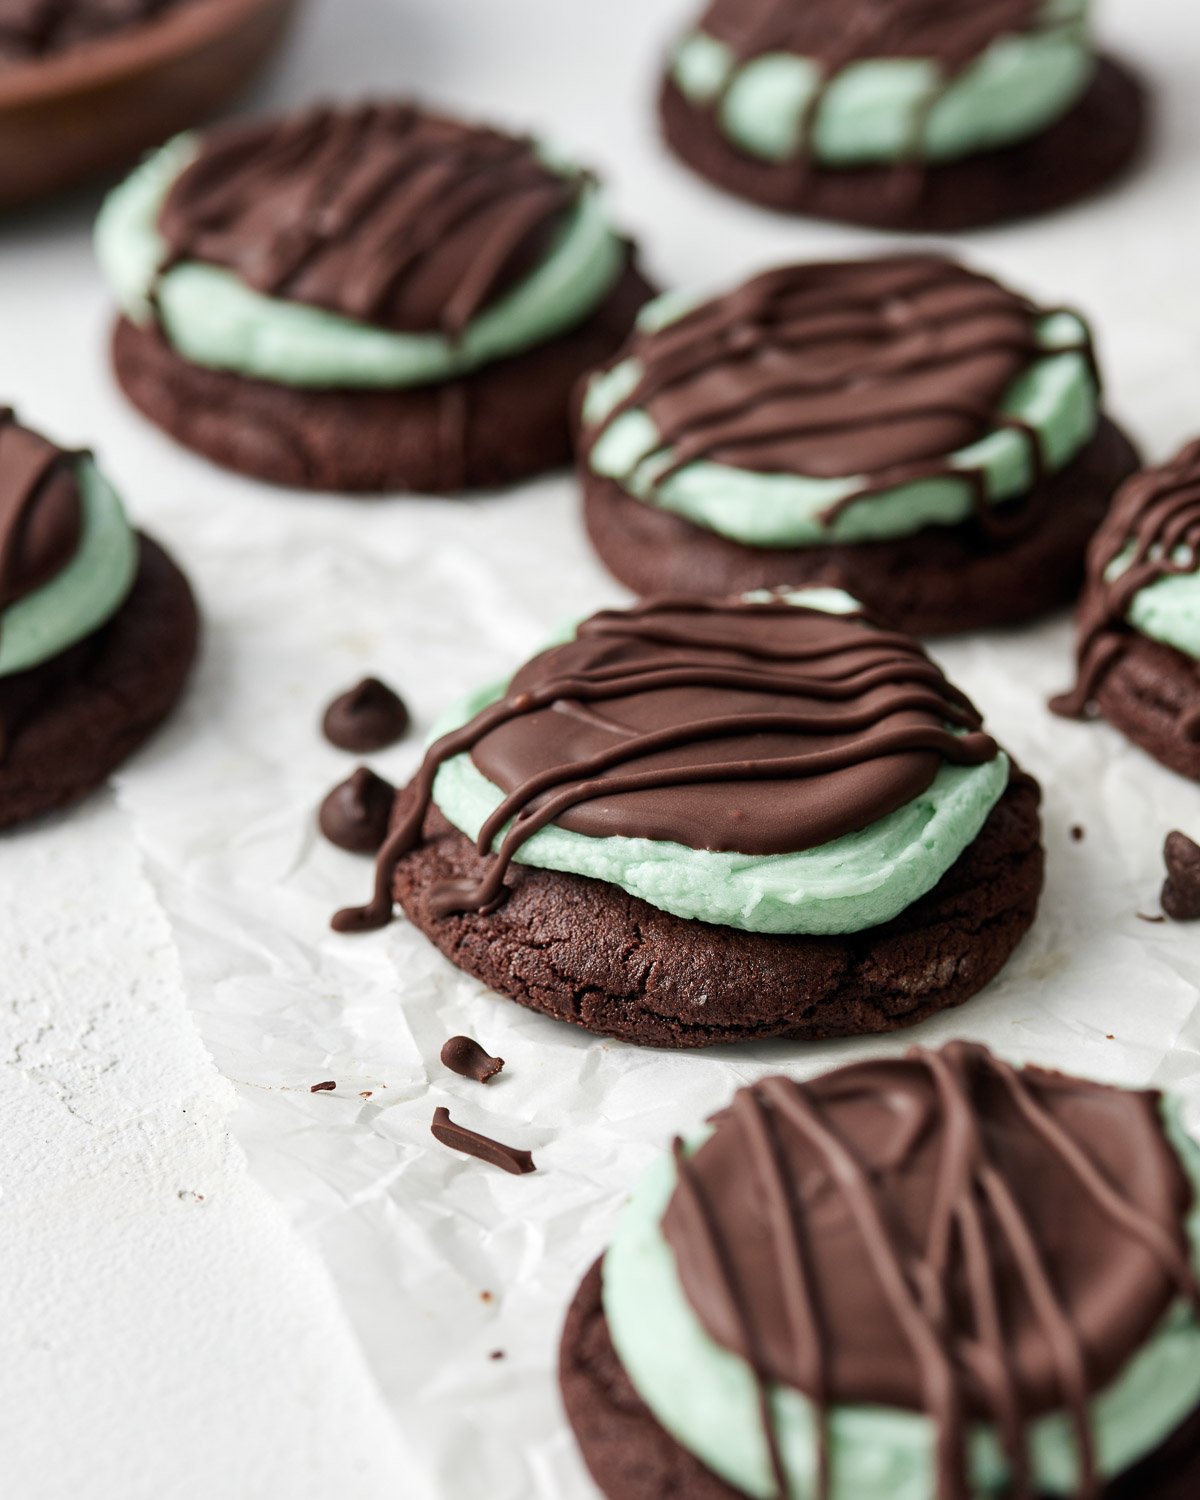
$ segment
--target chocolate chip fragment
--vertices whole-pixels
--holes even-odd
[[[436,1107],[430,1133],[443,1145],[496,1166],[514,1175],[530,1173],[537,1170],[530,1151],[511,1147],[454,1123],[445,1107]]]
[[[476,1040],[460,1034],[449,1039],[441,1048],[440,1059],[445,1067],[458,1075],[472,1079],[484,1085],[504,1067],[503,1059],[490,1056]]]
[[[406,705],[393,690],[377,678],[368,677],[329,704],[323,719],[323,731],[329,741],[340,748],[356,752],[375,751],[391,745],[403,737],[409,727],[410,717]]]
[[[337,1086],[336,1081],[331,1080],[313,1084],[310,1088],[311,1093],[327,1092],[336,1090]]]
[[[395,795],[395,787],[367,767],[360,767],[345,781],[336,786],[323,801],[318,814],[319,827],[326,838],[338,847],[353,852],[372,853],[378,850],[385,840]]]
[[[1160,893],[1163,912],[1174,921],[1189,921],[1200,920],[1200,845],[1180,831],[1173,831],[1166,838],[1164,849],[1167,878]]]

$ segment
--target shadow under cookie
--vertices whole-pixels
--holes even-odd
[[[195,655],[199,620],[189,584],[175,564],[156,543],[141,535],[139,568],[131,594],[114,617],[92,636],[45,664],[0,680],[0,719],[11,725],[6,752],[0,752],[0,829],[77,802],[105,782],[110,773],[133,753],[167,715],[180,696]]]
[[[427,817],[422,843],[397,864],[393,892],[409,919],[458,967],[522,1005],[597,1033],[652,1047],[693,1048],[748,1039],[808,1040],[897,1030],[971,998],[998,973],[1033,922],[1043,878],[1038,789],[1033,779],[1017,772],[978,836],[933,890],[885,925],[844,936],[778,936],[753,933],[673,916],[604,881],[514,864],[507,898],[497,910],[437,916],[433,896],[448,882],[477,882],[485,867],[473,844],[434,808]]]
[[[833,581],[898,626],[922,636],[1023,623],[1071,602],[1080,591],[1087,545],[1107,511],[1114,491],[1139,466],[1138,454],[1118,427],[1105,418],[1093,440],[1066,468],[1042,481],[1011,511],[1029,518],[1009,539],[989,537],[975,520],[951,527],[928,527],[913,536],[886,541],[799,548],[755,548],[733,541],[673,513],[633,498],[615,482],[582,469],[585,522],[594,548],[614,576],[638,593],[738,594],[759,589]]]
[[[112,351],[116,377],[129,400],[169,435],[218,464],[268,482],[306,489],[367,493],[407,491],[444,494],[513,482],[566,464],[570,457],[569,401],[575,385],[587,371],[611,357],[627,335],[635,314],[654,293],[631,259],[619,283],[589,319],[566,334],[456,380],[434,385],[392,390],[318,390],[289,387],[192,364],[174,351],[159,331],[121,319],[114,330]]]
[[[1099,192],[1120,177],[1140,155],[1148,133],[1149,106],[1145,92],[1137,78],[1118,60],[1101,58],[1093,84],[1073,110],[1048,129],[1016,145],[918,169],[894,165],[839,169],[764,161],[737,148],[722,133],[713,110],[692,105],[672,80],[666,79],[660,95],[660,116],[666,140],[683,161],[701,176],[729,192],[775,210],[873,227],[920,232],[953,232],[1047,213]]]
[[[607,1500],[745,1500],[745,1496],[705,1467],[661,1426],[635,1390],[615,1351],[602,1306],[602,1262],[595,1262],[583,1280],[567,1317],[560,1352],[560,1383],[567,1414],[587,1465]],[[1159,1450],[1102,1489],[1097,1500],[1191,1500],[1200,1490],[1200,1409]]]

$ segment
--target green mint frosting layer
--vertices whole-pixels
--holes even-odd
[[[455,342],[437,334],[404,334],[375,328],[340,315],[254,292],[227,269],[199,262],[183,262],[157,280],[156,303],[163,330],[173,347],[192,363],[286,385],[310,388],[402,388],[446,381],[549,340],[584,321],[615,285],[627,260],[624,244],[608,225],[598,188],[589,183],[543,260],[518,285],[480,314]],[[108,196],[98,219],[94,243],[101,267],[124,314],[140,324],[151,320],[150,298],[165,250],[157,229],[158,212],[173,183],[198,153],[199,138],[185,134],[164,145]]]
[[[1174,561],[1193,570],[1161,578],[1136,593],[1127,610],[1126,619],[1139,632],[1196,660],[1200,660],[1200,562],[1188,548],[1179,548],[1174,555]],[[1120,576],[1128,566],[1132,556],[1132,551],[1126,553],[1108,569],[1106,576],[1109,582]]]
[[[77,477],[82,505],[82,530],[78,549],[64,568],[40,588],[6,608],[0,617],[0,678],[21,672],[53,658],[101,627],[114,614],[129,594],[137,571],[138,544],[117,495],[89,458],[82,458],[77,465]]]
[[[632,357],[591,378],[584,404],[584,420],[602,428],[588,456],[592,472],[617,482],[629,494],[734,541],[763,549],[881,540],[912,535],[928,525],[958,525],[969,518],[975,506],[970,482],[944,474],[857,499],[827,520],[828,510],[863,487],[865,476],[831,478],[753,472],[707,461],[692,462],[660,481],[674,459],[648,412],[635,406],[604,425],[609,415],[637,386],[643,367]],[[1087,328],[1073,313],[1055,312],[1040,320],[1037,339],[1047,352],[1013,381],[1001,405],[1004,412],[1037,432],[1048,472],[1059,472],[1091,441],[1099,424],[1099,395],[1088,359],[1074,347],[1087,341]],[[997,504],[1027,492],[1035,477],[1028,441],[1012,428],[998,428],[949,458],[955,469],[984,472],[990,503]],[[669,325],[697,303],[674,297],[658,299],[645,310],[639,326],[655,329]]]
[[[673,915],[759,933],[829,935],[861,931],[889,921],[934,887],[976,837],[1007,786],[1010,762],[1002,753],[979,766],[943,766],[925,793],[869,827],[800,853],[760,856],[695,849],[667,841],[618,836],[594,837],[551,825],[536,833],[517,853],[518,863],[604,880]],[[447,761],[438,772],[432,797],[447,819],[472,840],[505,795],[464,753]],[[434,729],[434,738],[462,725],[503,695],[507,683],[480,690],[448,713]],[[855,603],[837,590],[815,590],[789,596],[796,602],[840,613]]]
[[[675,1184],[674,1162],[666,1156],[641,1181],[624,1212],[604,1261],[604,1309],[616,1351],[636,1390],[665,1429],[731,1486],[758,1500],[771,1500],[776,1493],[759,1409],[756,1380],[748,1364],[709,1337],[687,1300],[660,1225]],[[1091,1402],[1098,1464],[1103,1476],[1119,1475],[1157,1447],[1200,1404],[1200,1323],[1183,1300],[1170,1309],[1157,1331],[1115,1381]],[[936,1491],[935,1426],[922,1414],[882,1407],[840,1405],[828,1413],[832,1500],[929,1500]],[[776,1385],[769,1391],[792,1500],[812,1500],[817,1491],[817,1419],[812,1403],[797,1390]],[[1038,1492],[1065,1496],[1076,1492],[1078,1472],[1071,1422],[1060,1413],[1036,1421],[1029,1432],[1032,1463]],[[980,1424],[971,1435],[972,1493],[981,1497],[1002,1497],[1010,1480],[1000,1441],[993,1428]],[[1200,1152],[1183,1131],[1174,1105],[1164,1110],[1168,1130],[1200,1197]],[[1194,1208],[1187,1228],[1200,1266],[1200,1209]]]
[[[805,139],[823,75],[816,60],[779,51],[740,64],[729,46],[699,31],[681,43],[672,62],[672,77],[687,98],[701,107],[717,103],[720,126],[730,142],[758,158],[779,162],[797,158],[809,144],[814,161],[833,168],[899,161],[916,154],[929,161],[950,160],[1029,138],[1050,126],[1076,104],[1092,80],[1096,61],[1088,39],[1087,0],[1054,0],[1045,7],[1045,29],[1000,37],[949,81],[933,58],[866,59],[842,69],[823,92],[811,122],[811,140]]]

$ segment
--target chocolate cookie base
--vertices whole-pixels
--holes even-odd
[[[1145,92],[1135,76],[1115,59],[1102,58],[1091,88],[1071,112],[1038,136],[1012,146],[925,168],[920,174],[893,166],[809,170],[799,163],[770,163],[740,150],[723,135],[712,110],[694,107],[668,77],[660,95],[660,114],[666,141],[694,171],[727,191],[777,211],[881,228],[922,232],[955,232],[1047,213],[1094,194],[1117,179],[1137,158],[1146,139],[1149,109]]]
[[[1129,630],[1124,636],[1126,648],[1106,674],[1096,690],[1096,705],[1104,718],[1168,768],[1193,780],[1200,781],[1200,740],[1187,733],[1188,721],[1200,715],[1200,664],[1171,647]]]
[[[0,755],[0,829],[79,801],[103,783],[116,767],[129,757],[163,720],[179,698],[195,654],[198,631],[197,610],[186,578],[162,549],[147,537],[140,537],[140,567],[130,597],[107,625],[62,656],[27,672],[0,681],[0,701],[17,710],[6,754]]]
[[[1092,442],[1063,470],[1039,483],[1020,504],[1028,508],[1030,524],[1007,539],[992,538],[973,520],[954,527],[930,526],[913,536],[894,540],[829,546],[774,549],[745,546],[629,495],[614,482],[582,469],[585,521],[594,549],[615,577],[640,594],[681,593],[726,596],[760,588],[834,582],[904,630],[927,636],[1023,623],[1073,601],[1082,582],[1087,544],[1106,512],[1116,487],[1140,466],[1137,453],[1119,428],[1105,418]]]
[[[607,1500],[745,1500],[745,1495],[714,1474],[663,1429],[634,1389],[617,1355],[603,1311],[601,1261],[588,1271],[568,1313],[560,1349],[560,1382],[565,1408],[587,1466]],[[1200,1409],[1157,1451],[1103,1488],[1098,1500],[1192,1500],[1200,1490]]]
[[[809,1040],[897,1030],[970,998],[997,974],[1033,921],[1044,876],[1038,788],[1031,778],[1017,773],[978,837],[933,890],[887,924],[854,935],[813,937],[762,935],[673,916],[603,881],[524,866],[512,867],[507,901],[491,914],[433,915],[430,897],[447,881],[477,880],[483,865],[471,842],[433,808],[426,822],[424,842],[398,864],[393,892],[409,918],[456,966],[523,1005],[594,1032],[651,1047],[694,1048],[747,1039]]]
[[[401,390],[374,391],[297,389],[194,365],[177,354],[157,330],[119,319],[113,337],[113,365],[126,396],[149,418],[178,441],[223,466],[269,482],[297,488],[363,493],[407,491],[444,494],[513,482],[568,463],[570,455],[569,403],[574,387],[588,370],[612,357],[628,333],[638,310],[654,293],[631,260],[619,284],[589,320],[564,335],[452,382]]]

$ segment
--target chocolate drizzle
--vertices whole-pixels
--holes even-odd
[[[475,317],[536,264],[577,199],[583,178],[560,176],[542,163],[530,141],[423,112],[406,104],[374,104],[352,109],[316,107],[276,122],[223,126],[207,136],[199,156],[177,179],[160,213],[159,226],[168,250],[161,272],[185,259],[227,267],[256,292],[314,306],[385,329],[459,337]]]
[[[918,481],[954,477],[971,486],[977,521],[989,534],[1009,536],[1029,522],[1020,504],[992,505],[984,470],[960,467],[950,457],[997,429],[1013,429],[1025,443],[1032,481],[1042,478],[1047,466],[1037,431],[1003,410],[1007,391],[1032,362],[1047,353],[1036,336],[1045,312],[1006,288],[943,257],[916,254],[863,261],[804,265],[767,272],[657,331],[638,330],[625,351],[643,370],[635,387],[586,437],[591,445],[617,417],[636,407],[649,413],[662,439],[654,474],[658,484],[690,464],[703,461],[755,472],[855,479],[854,490],[824,513],[827,524],[856,501]],[[1066,350],[1086,356],[1098,381],[1089,339]]]
[[[832,86],[849,66],[862,61],[895,57],[931,59],[938,67],[937,79],[917,110],[910,138],[904,142],[895,175],[897,190],[919,195],[923,177],[922,147],[929,117],[961,73],[998,39],[1011,34],[1057,30],[1068,24],[1045,15],[1045,0],[885,0],[721,0],[713,0],[698,29],[728,45],[740,65],[771,53],[782,52],[811,59],[819,68],[818,84],[803,112],[794,167],[804,175],[816,168],[812,144],[815,127]],[[719,109],[730,83],[712,105]]]
[[[1070,692],[1054,698],[1049,706],[1064,717],[1083,717],[1108,673],[1116,666],[1136,633],[1125,618],[1136,594],[1163,578],[1200,573],[1200,444],[1199,440],[1185,447],[1169,464],[1135,475],[1120,488],[1109,513],[1090,545],[1086,581],[1079,613],[1076,684]],[[1184,734],[1191,739],[1200,738],[1199,708],[1185,720]],[[1128,551],[1130,555],[1121,571],[1114,578],[1107,575]]]
[[[881,628],[863,614],[840,616],[788,603],[659,598],[623,611],[603,611],[578,626],[575,638],[536,657],[514,677],[504,697],[434,744],[397,807],[390,836],[379,854],[374,897],[368,906],[337,913],[335,929],[356,932],[384,925],[391,917],[394,868],[420,841],[438,769],[455,756],[469,752],[479,770],[507,794],[480,830],[476,846],[486,865],[478,881],[443,886],[432,898],[439,915],[489,909],[504,899],[506,873],[528,839],[549,823],[589,835],[640,837],[757,855],[800,851],[868,826],[925,792],[944,763],[980,764],[998,753],[972,705],[944,677],[913,638]]]
[[[1016,1070],[979,1046],[955,1042],[938,1053],[915,1048],[905,1059],[855,1064],[807,1084],[776,1077],[740,1092],[695,1157],[676,1144],[677,1187],[662,1222],[686,1295],[711,1337],[749,1362],[759,1382],[762,1418],[779,1495],[789,1493],[768,1391],[772,1382],[800,1389],[817,1407],[820,1448],[818,1496],[829,1493],[830,1463],[825,1429],[832,1404],[876,1403],[926,1412],[937,1425],[937,1500],[970,1500],[966,1434],[974,1421],[994,1422],[1012,1472],[1011,1500],[1032,1500],[1028,1425],[1051,1410],[1070,1418],[1080,1469],[1073,1500],[1091,1500],[1101,1488],[1088,1403],[1133,1358],[1178,1296],[1200,1304],[1184,1226],[1192,1191],[1162,1128],[1157,1095],[1116,1090],[1036,1069]]]
[[[183,0],[0,0],[0,68],[73,49],[152,19],[187,2]]]
[[[78,455],[59,448],[17,422],[11,410],[3,407],[0,411],[0,632],[4,610],[54,577],[68,563],[78,547],[82,528],[82,507],[74,467]],[[5,680],[0,678],[0,763],[12,728],[9,710],[18,706],[8,703]]]

